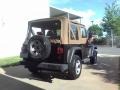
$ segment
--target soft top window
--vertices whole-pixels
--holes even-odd
[[[32,31],[35,35],[42,35],[54,38],[59,38],[60,40],[61,28],[61,21],[59,20],[51,20],[49,21],[43,21],[31,23],[31,27]]]

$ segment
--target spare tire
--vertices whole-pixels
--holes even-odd
[[[29,56],[34,59],[38,59],[43,60],[49,57],[51,50],[51,43],[50,42],[45,36],[41,35],[34,35],[36,36],[32,36],[29,41],[28,44],[28,48]]]

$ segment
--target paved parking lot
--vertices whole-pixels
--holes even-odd
[[[103,46],[99,47],[101,46],[98,47],[99,54],[103,54],[116,55],[120,56],[120,48],[116,48],[115,46],[113,47],[109,47]]]
[[[98,63],[95,65],[90,65],[88,61],[86,59],[86,63],[82,65],[84,66],[83,67],[82,72],[80,78],[79,78],[76,80],[68,80],[62,75],[55,75],[54,77],[47,74],[46,74],[39,76],[34,76],[30,74],[30,72],[22,66],[17,66],[1,69],[0,70],[0,90],[118,90],[119,79],[119,75],[118,74],[120,70],[119,71],[120,58],[119,56],[115,56],[113,52],[101,53],[104,51],[100,51],[99,48],[100,54],[113,54],[111,55],[99,55],[98,59]],[[104,47],[103,50],[105,50]]]

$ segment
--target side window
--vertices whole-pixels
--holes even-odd
[[[77,25],[72,23],[70,25],[70,36],[71,40],[79,40],[78,31]]]
[[[32,27],[32,34],[38,35],[37,34],[39,33],[37,32],[42,33],[43,33],[41,29],[42,28]]]
[[[82,38],[86,38],[87,36],[87,32],[85,28],[83,26],[82,28],[81,26],[80,31]]]

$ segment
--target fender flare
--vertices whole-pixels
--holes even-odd
[[[67,63],[71,63],[73,55],[74,55],[76,50],[80,50],[81,52],[81,48],[79,47],[73,47],[69,49],[67,55]]]

